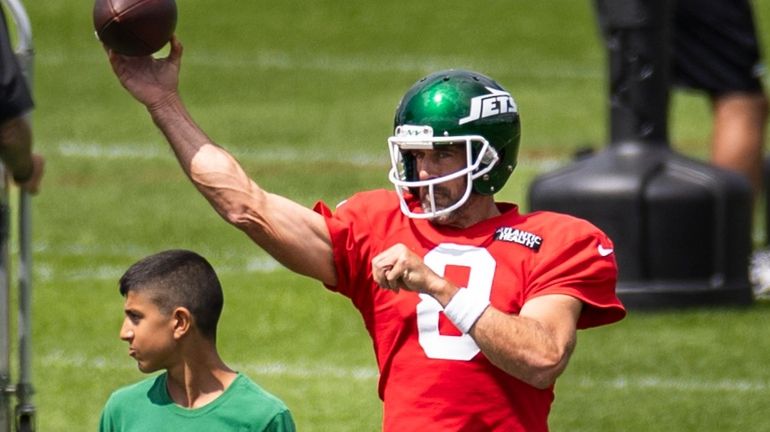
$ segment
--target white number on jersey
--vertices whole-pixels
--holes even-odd
[[[464,334],[459,336],[451,335],[440,335],[439,330],[439,313],[443,310],[439,302],[427,294],[420,294],[421,301],[417,306],[417,319],[419,335],[419,343],[429,358],[456,360],[462,360],[466,361],[472,359],[480,350],[470,335]],[[424,258],[425,264],[440,276],[444,277],[447,265],[466,267],[470,269],[467,287],[461,289],[475,290],[487,298],[490,297],[493,278],[496,267],[496,262],[486,249],[473,246],[460,245],[449,243],[443,243],[427,253]]]

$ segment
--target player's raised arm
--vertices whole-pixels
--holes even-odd
[[[111,65],[122,85],[140,102],[146,106],[155,124],[163,133],[173,149],[182,168],[197,188],[223,218],[240,229],[275,258],[290,269],[332,285],[337,283],[329,234],[322,216],[290,200],[265,191],[249,178],[233,156],[213,142],[191,118],[178,93],[178,81],[182,52],[182,45],[174,37],[168,58],[157,59],[150,56],[138,57],[122,56],[108,50]]]

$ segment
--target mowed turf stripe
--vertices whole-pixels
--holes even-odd
[[[406,73],[420,75],[452,65],[465,65],[472,64],[492,76],[505,75],[520,79],[595,80],[604,80],[604,66],[593,64],[581,67],[573,62],[541,62],[537,65],[512,67],[510,60],[497,61],[466,56],[416,56],[403,53],[397,57],[375,56],[358,53],[352,55],[338,56],[308,52],[295,53],[275,50],[261,50],[249,53],[243,51],[233,54],[199,50],[185,53],[184,64],[190,67],[202,67],[226,70],[239,69],[246,69],[250,71],[260,71],[283,70],[292,72],[308,71],[350,74],[370,73],[379,75],[395,73]],[[70,64],[74,61],[83,64],[89,64],[108,67],[106,60],[99,50],[95,50],[96,55],[89,53],[73,60],[72,56],[49,51],[34,60],[41,66],[55,68]]]
[[[387,151],[384,145],[381,153],[372,152],[364,153],[333,153],[327,152],[311,153],[286,146],[258,151],[224,145],[238,160],[252,162],[325,162],[344,163],[359,166],[383,166],[389,163]],[[110,160],[126,160],[130,159],[145,160],[170,160],[174,157],[170,149],[163,145],[148,145],[151,143],[102,144],[83,142],[65,141],[58,143],[55,147],[60,156],[87,159]],[[528,168],[540,171],[549,171],[569,163],[563,158],[538,156],[533,157],[524,153],[519,156],[519,160],[526,160]]]
[[[388,163],[387,149],[383,144],[383,151],[381,155],[347,152],[343,154],[324,152],[310,153],[305,151],[284,146],[257,151],[253,149],[242,149],[224,144],[223,146],[238,159],[244,161],[279,162],[307,161],[314,162],[339,162],[362,166],[382,165]],[[174,156],[169,148],[161,143],[132,143],[104,145],[95,143],[65,141],[58,143],[55,147],[61,156],[77,158],[105,160],[124,160],[128,159],[145,160],[172,160]]]
[[[588,67],[580,67],[572,63],[566,64],[546,63],[533,67],[524,67],[512,68],[509,60],[497,62],[486,59],[481,61],[475,58],[455,56],[410,56],[406,54],[397,57],[356,55],[352,56],[313,55],[309,53],[294,54],[283,51],[261,50],[250,55],[234,56],[211,52],[196,52],[184,60],[194,66],[204,66],[226,69],[239,68],[269,70],[274,69],[294,71],[300,70],[349,73],[372,73],[381,74],[385,72],[416,73],[420,74],[443,68],[447,65],[466,64],[479,64],[488,75],[511,74],[518,78],[533,78],[573,79],[579,80],[604,78],[604,68],[592,65]]]
[[[630,389],[644,390],[644,389],[667,390],[685,392],[697,392],[764,393],[770,390],[768,383],[754,380],[741,379],[707,380],[680,379],[666,377],[642,376],[610,379],[595,379],[587,378],[565,379],[561,386],[566,387],[576,385],[582,388],[623,390]],[[231,363],[234,369],[256,376],[281,376],[295,378],[327,378],[361,380],[375,380],[378,376],[377,369],[369,367],[344,367],[320,364],[295,364],[279,362],[270,362],[266,363]],[[105,370],[127,370],[136,368],[132,361],[116,362],[114,358],[98,357],[90,357],[55,351],[41,355],[40,361],[48,367],[58,367],[67,368],[72,367]]]
[[[42,241],[36,241],[33,246],[33,252],[38,256],[33,268],[34,276],[41,281],[69,281],[114,279],[126,271],[122,266],[97,265],[69,266],[54,269],[52,263],[61,261],[62,258],[99,257],[123,257],[130,259],[152,253],[154,249],[138,245],[122,244],[118,245],[102,244],[95,245],[71,244],[54,246]],[[204,249],[200,252],[206,256],[216,257],[218,261],[217,272],[221,274],[270,273],[284,268],[279,262],[267,255],[257,255],[245,256],[240,253],[231,253]]]
[[[109,266],[105,265],[99,266],[69,267],[65,270],[54,268],[47,259],[39,258],[33,270],[34,276],[38,282],[57,282],[90,281],[116,280],[126,271],[125,266]],[[283,269],[283,266],[273,259],[268,257],[254,257],[241,264],[218,265],[217,273],[221,275],[241,275],[251,273],[269,273]],[[95,252],[94,257],[99,255]]]
[[[292,364],[277,362],[270,362],[266,363],[230,363],[231,368],[250,374],[268,376],[284,376],[296,378],[333,378],[363,380],[372,380],[378,378],[378,373],[375,368],[367,367],[349,367],[345,368],[336,366],[325,365]],[[67,353],[57,350],[40,355],[40,361],[48,367],[57,367],[68,368],[73,367],[100,370],[132,370],[136,367],[133,360],[127,357],[125,361],[115,361],[114,357],[88,357],[84,355]]]
[[[646,377],[621,378],[597,380],[588,378],[578,378],[577,383],[580,387],[589,388],[607,388],[623,390],[628,389],[658,389],[691,392],[766,392],[770,390],[768,383],[754,380],[734,379],[717,380],[719,381],[682,379],[648,376]]]

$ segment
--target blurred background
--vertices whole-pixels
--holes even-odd
[[[224,359],[287,402],[301,431],[378,431],[382,410],[376,394],[376,368],[370,342],[356,311],[344,298],[325,291],[320,284],[285,271],[235,229],[220,220],[188,182],[145,110],[121,89],[93,32],[90,0],[61,0],[50,2],[24,2],[32,23],[35,51],[33,126],[35,147],[47,157],[47,176],[33,204],[33,379],[40,431],[95,430],[103,403],[114,389],[142,378],[118,336],[123,310],[116,282],[126,268],[141,257],[168,248],[190,248],[207,257],[219,273],[226,291],[219,343]],[[388,187],[386,138],[391,134],[394,109],[404,91],[421,76],[442,68],[468,68],[490,75],[511,92],[519,105],[523,127],[519,166],[498,198],[526,205],[526,192],[533,177],[569,163],[578,148],[604,148],[608,141],[607,60],[591,2],[564,0],[466,2],[361,1],[250,1],[178,0],[177,35],[185,47],[180,88],[189,110],[212,139],[232,152],[262,187],[310,206],[320,199],[332,205],[361,189]],[[553,430],[671,430],[682,431],[769,430],[765,402],[770,395],[768,304],[760,302],[750,307],[637,313],[615,326],[582,332],[572,364],[557,385],[551,424]],[[706,159],[711,122],[708,102],[701,94],[673,93],[668,135],[674,148],[693,157]],[[770,43],[770,0],[756,0],[753,7],[766,60]],[[764,239],[762,224],[756,224],[755,239]]]

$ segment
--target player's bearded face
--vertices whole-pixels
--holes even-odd
[[[441,184],[438,184],[433,187],[433,197],[436,206],[436,210],[442,210],[453,205],[461,199],[465,189],[465,178],[462,178]],[[420,191],[421,206],[425,212],[431,211],[431,200],[428,187],[421,187]]]
[[[466,162],[464,146],[453,145],[430,151],[416,152],[415,155],[419,176],[421,180],[441,177],[464,169]],[[465,195],[467,180],[465,176],[433,185],[433,199],[435,203],[435,210],[446,209],[456,203]],[[430,187],[420,187],[419,194],[423,211],[431,212],[431,202]],[[440,224],[450,222],[455,211],[435,217],[433,221]]]

